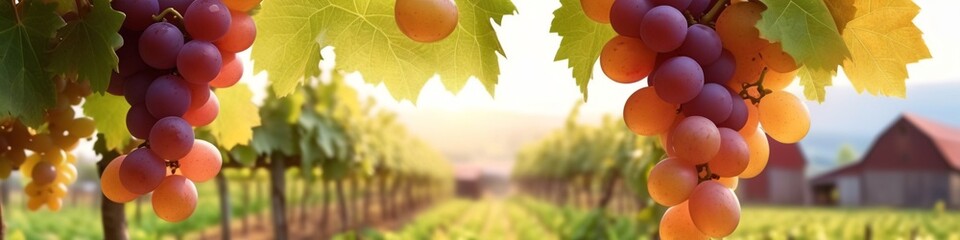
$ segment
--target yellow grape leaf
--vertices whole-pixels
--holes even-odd
[[[248,145],[253,136],[253,128],[261,124],[258,108],[252,101],[252,93],[249,87],[245,84],[241,83],[229,88],[224,88],[216,89],[215,93],[220,103],[220,112],[216,119],[207,127],[216,140],[218,145],[228,151],[238,145]]]
[[[803,67],[798,71],[797,75],[800,79],[800,85],[804,87],[804,96],[809,100],[814,100],[822,103],[825,99],[826,91],[825,93],[825,88],[832,85],[832,77],[836,75],[836,72],[826,70],[814,69],[807,67]]]
[[[94,118],[97,131],[104,136],[107,150],[113,150],[120,152],[130,143],[131,137],[126,126],[126,116],[130,106],[122,96],[104,95],[95,93],[87,97],[83,106],[84,115]]]
[[[846,26],[856,15],[857,10],[854,6],[854,2],[857,0],[823,0],[831,14],[839,32],[842,34]]]
[[[922,33],[911,20],[919,13],[920,8],[909,0],[859,0],[854,4],[857,9],[856,17],[848,23],[847,28],[843,35],[844,40],[851,52],[852,57],[843,62],[844,71],[857,91],[861,92],[866,91],[875,95],[906,97],[905,82],[908,77],[906,64],[917,62],[922,59],[930,58],[931,54],[922,38]]]

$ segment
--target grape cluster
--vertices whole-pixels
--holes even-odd
[[[104,194],[113,201],[122,203],[130,201],[141,195],[152,192],[153,207],[158,217],[171,222],[182,221],[190,216],[196,207],[197,194],[194,182],[207,181],[219,172],[222,160],[219,150],[210,143],[195,139],[193,127],[200,127],[213,123],[219,112],[219,100],[210,88],[224,88],[234,86],[242,78],[243,66],[236,54],[251,47],[256,35],[256,27],[248,12],[259,4],[258,0],[136,0],[114,0],[111,4],[113,8],[126,14],[120,33],[124,40],[124,45],[115,51],[120,59],[117,73],[113,73],[108,90],[111,94],[124,96],[131,107],[126,116],[126,124],[131,136],[146,141],[141,147],[112,161],[100,179]]]
[[[0,180],[8,177],[13,169],[19,169],[24,177],[30,180],[24,189],[28,198],[27,208],[34,211],[45,205],[52,211],[58,211],[62,205],[62,200],[67,193],[67,185],[74,183],[77,179],[76,158],[70,151],[76,148],[81,138],[88,138],[92,136],[95,130],[94,120],[84,117],[77,117],[73,106],[80,104],[85,96],[92,94],[88,82],[80,83],[71,81],[59,75],[55,80],[57,101],[55,106],[47,111],[45,116],[46,124],[38,129],[31,129],[17,121],[0,122]]]
[[[761,38],[755,26],[766,6],[756,1],[680,0],[580,0],[586,16],[598,22],[609,22],[618,35],[605,44],[600,56],[601,68],[608,77],[619,83],[633,83],[646,78],[648,86],[638,90],[625,101],[624,120],[631,131],[641,135],[658,136],[668,155],[651,170],[648,180],[648,192],[657,203],[670,207],[661,220],[660,235],[663,239],[693,239],[722,238],[732,233],[740,221],[740,204],[734,192],[738,179],[757,176],[765,166],[770,153],[766,136],[785,143],[796,143],[805,136],[810,126],[808,111],[799,98],[783,90],[795,77],[799,67],[792,57],[783,51],[779,43],[771,43]]]

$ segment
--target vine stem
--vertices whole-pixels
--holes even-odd
[[[164,17],[168,14],[173,14],[175,19],[178,19],[182,21],[184,19],[182,15],[177,10],[172,7],[168,7],[158,14],[154,15],[153,16],[153,20],[158,22],[164,19]]]
[[[701,165],[696,165],[696,169],[698,176],[698,183],[701,183],[706,181],[715,180],[719,179],[719,176],[717,174],[713,174],[710,169],[708,164],[699,164]],[[705,173],[703,174],[701,176],[701,173]]]
[[[758,104],[765,95],[772,93],[773,90],[767,89],[763,86],[763,82],[765,78],[766,73],[768,72],[768,68],[764,67],[761,73],[759,78],[756,82],[752,83],[743,83],[742,88],[739,94],[741,98],[750,100],[754,105]],[[748,90],[753,87],[757,87],[758,95],[757,97],[752,96]]]
[[[729,1],[730,0],[718,0],[712,7],[708,13],[701,18],[701,22],[704,23],[710,23],[717,17],[724,7]]]
[[[697,21],[689,10],[685,11],[684,12],[684,16],[685,16],[688,23],[688,25],[693,25],[698,23]]]

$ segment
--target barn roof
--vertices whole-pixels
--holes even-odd
[[[785,168],[796,169],[802,171],[806,164],[805,158],[800,148],[799,144],[787,144],[781,143],[768,136],[767,137],[770,149],[770,156],[767,165],[768,167],[773,166]]]
[[[931,140],[940,154],[947,160],[948,164],[956,170],[960,170],[960,129],[911,113],[903,113],[900,118],[883,132],[886,132],[900,121],[904,121],[920,130],[923,134]],[[865,161],[859,161],[857,163],[845,166],[820,175],[810,180],[814,184],[829,182],[839,176],[861,171]],[[872,145],[871,151],[876,147]],[[864,157],[869,156],[865,153]]]

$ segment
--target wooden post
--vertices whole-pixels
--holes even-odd
[[[127,227],[127,223],[123,204],[116,203],[110,200],[104,195],[100,193],[101,198],[100,205],[101,211],[102,229],[104,233],[104,239],[117,240],[124,240],[128,239]],[[120,155],[109,150],[109,152],[100,152],[104,159],[97,163],[98,173],[102,175],[102,174],[109,162]]]
[[[278,157],[271,160],[270,166],[271,192],[270,196],[271,200],[271,206],[273,218],[274,230],[274,238],[280,240],[288,239],[288,228],[286,220],[285,183],[285,163],[283,158]]]
[[[231,239],[231,229],[230,225],[231,215],[231,206],[229,198],[229,191],[227,181],[225,177],[222,171],[217,174],[215,179],[220,199],[221,225],[221,235],[222,239],[227,240]]]

